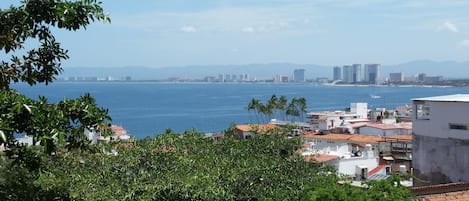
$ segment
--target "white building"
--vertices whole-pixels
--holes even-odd
[[[412,134],[412,123],[408,122],[403,123],[388,124],[380,123],[371,123],[367,124],[364,126],[359,128],[357,133],[371,135],[384,136],[382,137],[388,136],[401,135],[405,135]]]
[[[310,120],[311,128],[314,130],[329,130],[338,127],[346,125],[348,121],[353,120],[362,120],[367,121],[367,103],[351,103],[350,108],[351,112],[339,111],[310,112],[307,115]]]
[[[306,144],[302,154],[305,160],[328,165],[335,167],[339,174],[343,174],[360,179],[366,178],[370,179],[370,176],[375,174],[382,175],[389,175],[392,170],[392,166],[399,165],[396,160],[390,163],[379,164],[379,156],[387,150],[392,150],[392,148],[403,143],[410,143],[411,139],[411,135],[402,135],[390,137],[385,137],[368,135],[348,134],[328,134],[324,135],[311,133],[306,133],[303,137]],[[387,158],[394,160],[391,156]]]
[[[317,162],[329,165],[335,168],[339,174],[344,174],[352,177],[359,178],[363,177],[367,179],[368,172],[378,166],[378,145],[382,138],[375,136],[340,134],[330,134],[324,135],[311,134],[302,136],[307,144],[307,147],[302,154],[308,160],[313,160]],[[357,175],[357,169],[363,169],[366,174]]]
[[[431,97],[413,99],[413,155],[412,163],[416,179],[414,185],[419,186],[455,182],[469,182],[469,121],[468,117],[469,111],[469,94],[456,94],[452,95]]]

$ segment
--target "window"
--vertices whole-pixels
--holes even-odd
[[[456,124],[450,123],[449,125],[449,129],[462,130],[468,130],[468,125],[464,124]]]
[[[429,120],[430,112],[430,107],[426,105],[422,102],[423,103],[417,103],[416,106],[416,119],[425,120]]]

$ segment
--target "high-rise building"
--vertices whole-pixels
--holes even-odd
[[[392,82],[403,82],[404,80],[404,74],[401,72],[397,72],[399,73],[390,73],[389,76],[389,81]]]
[[[342,72],[340,67],[337,66],[333,68],[333,80],[341,80],[342,78]]]
[[[425,73],[421,73],[417,75],[417,80],[421,82],[424,82],[426,77],[426,74]]]
[[[365,77],[364,81],[371,84],[378,84],[379,80],[379,72],[380,64],[365,64]]]
[[[343,68],[343,75],[342,73],[343,81],[346,83],[352,83],[353,81],[353,79],[352,66],[348,65],[344,65]]]
[[[357,83],[362,81],[362,75],[361,64],[353,64],[352,67],[352,83]]]
[[[297,82],[304,82],[305,80],[305,69],[295,69],[294,72],[294,81]]]

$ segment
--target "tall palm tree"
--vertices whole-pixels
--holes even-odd
[[[285,96],[281,96],[278,101],[277,108],[279,110],[282,112],[282,120],[287,120],[285,119],[286,117],[286,109],[288,100],[287,99]]]
[[[272,119],[274,114],[278,107],[278,99],[274,93],[268,101],[267,100],[266,107],[266,115],[268,115],[270,119]]]
[[[265,122],[264,119],[264,117],[267,113],[267,108],[263,103],[259,101],[257,105],[256,104],[257,113],[260,114],[264,114],[262,115],[261,116],[261,121],[264,122]]]
[[[288,115],[292,117],[292,121],[296,120],[295,119],[295,117],[299,117],[300,116],[300,112],[297,106],[298,106],[298,99],[294,98],[293,98],[288,105],[286,110],[286,114],[288,117]]]
[[[301,121],[304,121],[304,116],[307,111],[306,108],[306,99],[304,97],[300,97],[302,98],[297,99],[297,104],[299,108],[298,108],[300,112],[301,116]]]
[[[258,124],[259,122],[259,109],[258,111],[260,102],[258,99],[252,98],[251,102],[248,105],[248,111],[253,110],[254,110],[256,117]]]

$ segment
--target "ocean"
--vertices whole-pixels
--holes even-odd
[[[250,117],[247,106],[252,98],[259,99],[265,103],[274,93],[277,97],[284,95],[289,99],[303,97],[307,100],[307,111],[329,111],[342,110],[350,106],[350,102],[367,102],[369,108],[387,108],[392,109],[399,105],[411,104],[411,99],[423,97],[461,93],[469,93],[469,88],[451,87],[434,87],[414,86],[410,87],[384,86],[328,86],[311,83],[288,83],[284,84],[266,83],[169,83],[147,82],[56,82],[46,86],[42,85],[30,86],[23,84],[16,84],[12,87],[29,97],[36,99],[40,95],[45,97],[54,102],[62,100],[64,97],[75,98],[83,94],[88,93],[95,97],[97,102],[100,107],[108,108],[114,124],[121,125],[137,138],[151,137],[163,133],[168,127],[177,132],[193,129],[202,132],[220,132],[229,127],[231,123],[242,124],[255,121],[254,114]]]

